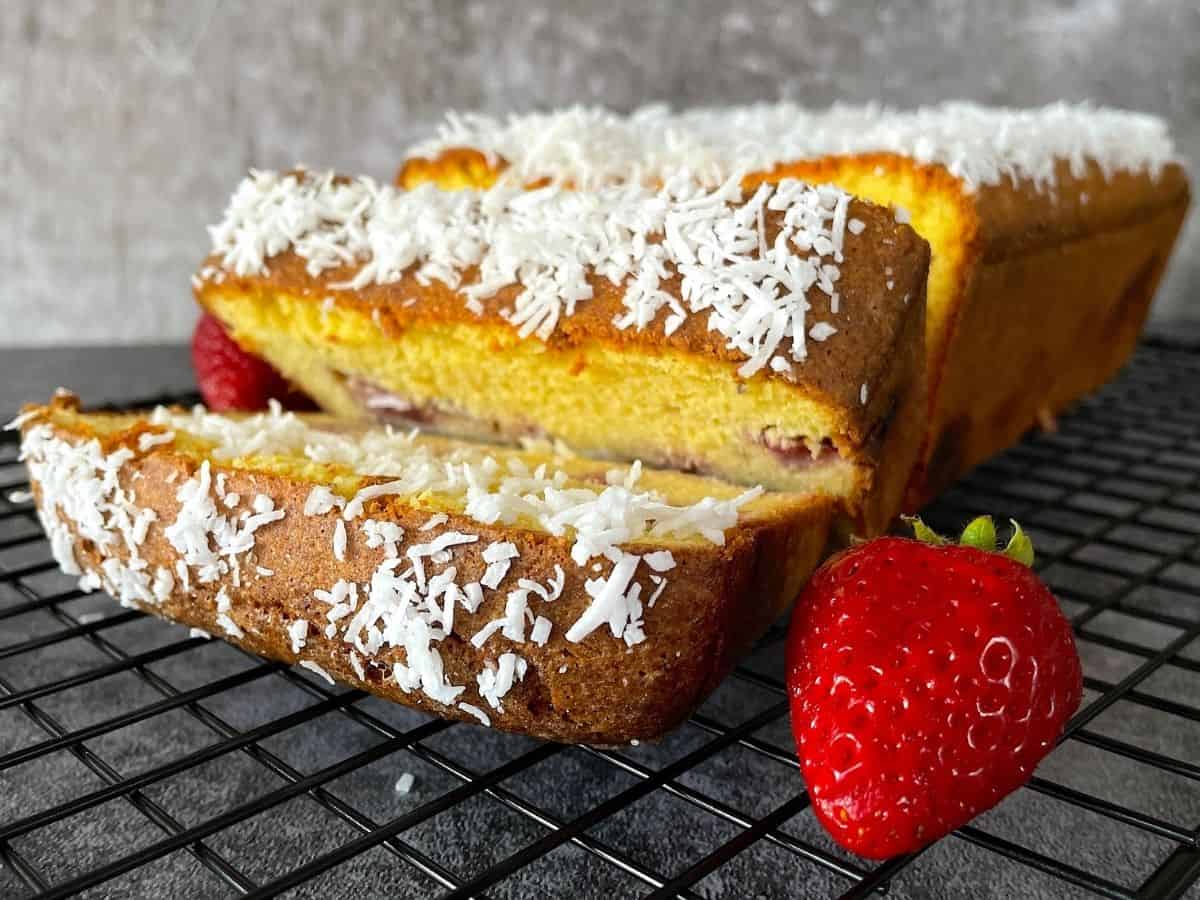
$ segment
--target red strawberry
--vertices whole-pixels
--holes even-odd
[[[934,543],[889,536],[858,545],[831,559],[816,573],[799,602],[788,635],[787,671],[793,729],[805,780],[817,817],[838,843],[861,856],[878,859],[918,849],[962,825],[1026,782],[1041,759],[1052,749],[1082,697],[1081,669],[1070,627],[1049,590],[1030,569],[1033,548],[1018,527],[1004,555],[996,552],[995,528],[988,517],[970,523],[959,545],[947,545],[917,520],[917,532]]]
[[[311,399],[295,389],[266,361],[241,349],[232,339],[220,321],[205,313],[198,322],[192,341],[192,361],[201,393],[207,406],[214,411],[266,409],[268,399],[278,399],[285,407],[293,409],[314,409]]]

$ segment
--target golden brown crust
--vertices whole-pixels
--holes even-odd
[[[345,561],[336,560],[331,551],[337,512],[313,517],[302,514],[311,483],[266,473],[213,465],[213,474],[224,473],[226,489],[248,498],[265,493],[286,516],[257,530],[253,550],[242,560],[240,587],[224,575],[219,583],[176,585],[163,604],[137,603],[144,611],[204,630],[265,657],[289,663],[310,660],[338,680],[392,700],[451,718],[476,721],[468,711],[435,703],[419,692],[404,693],[391,676],[392,664],[406,660],[402,649],[383,650],[365,663],[365,679],[357,675],[342,636],[327,640],[321,632],[329,606],[313,598],[313,590],[329,590],[339,578],[364,584],[383,558],[383,549],[367,549],[357,526],[367,517],[394,522],[425,541],[448,529],[479,535],[479,542],[453,549],[461,583],[483,576],[482,550],[495,540],[515,542],[520,552],[498,591],[485,592],[483,605],[473,614],[457,609],[452,634],[437,645],[450,683],[468,686],[460,699],[486,711],[494,727],[561,741],[612,743],[657,737],[681,722],[795,598],[825,546],[830,508],[822,500],[799,502],[778,515],[729,530],[724,547],[702,542],[670,543],[676,566],[668,574],[669,586],[645,616],[647,640],[630,648],[603,628],[574,644],[564,634],[590,602],[582,584],[589,574],[570,562],[570,541],[530,529],[484,525],[459,514],[430,532],[418,531],[430,514],[393,496],[371,500],[361,519],[350,523]],[[157,515],[138,551],[151,570],[174,567],[179,555],[163,534],[179,512],[176,490],[199,467],[195,458],[166,444],[137,455],[121,469],[120,484]],[[485,623],[504,616],[505,593],[525,577],[544,583],[558,564],[567,577],[561,597],[535,609],[554,624],[546,646],[513,642],[497,633],[479,650],[469,640]],[[478,694],[475,677],[485,665],[511,650],[528,661],[528,673],[503,699],[503,712],[491,708]],[[129,559],[129,549],[119,540],[105,552],[75,535],[74,552],[84,570],[98,570],[105,558]],[[222,587],[232,602],[229,615],[244,633],[240,638],[225,634],[217,618],[216,596]],[[300,617],[311,622],[306,645],[297,656],[285,628]],[[135,450],[144,425],[103,441],[107,452],[123,445]],[[89,439],[87,430],[54,425],[56,436],[73,443]],[[32,484],[39,506],[44,498],[40,483]],[[274,572],[267,577],[255,573],[258,566]]]
[[[1048,247],[982,263],[974,274],[947,362],[944,388],[930,435],[925,478],[914,480],[907,503],[909,509],[919,508],[966,471],[1020,439],[1027,430],[1042,425],[1114,376],[1135,349],[1152,300],[1187,211],[1187,194],[1146,219]]]
[[[460,147],[447,149],[433,159],[413,157],[406,160],[396,174],[394,181],[397,187],[411,189],[421,184],[431,182],[444,189],[456,189],[466,187],[487,188],[493,185],[501,172],[507,167],[507,163],[497,158],[492,158],[475,148]],[[536,183],[528,186],[532,188],[540,185]]]
[[[796,389],[839,414],[842,434],[850,446],[860,445],[896,400],[894,358],[907,353],[899,339],[923,313],[921,300],[929,261],[929,246],[907,226],[896,224],[890,211],[854,200],[848,214],[866,223],[861,235],[845,234],[845,259],[837,285],[840,315],[831,313],[829,298],[819,290],[811,290],[809,320],[837,322],[840,330],[835,339],[807,342],[808,358],[786,374],[763,370],[752,377],[779,379],[794,384]],[[510,308],[520,286],[511,286],[482,301],[482,316],[468,310],[460,293],[437,281],[422,286],[412,274],[387,285],[372,284],[354,291],[336,291],[331,285],[346,281],[357,271],[352,266],[324,272],[315,278],[307,273],[304,260],[290,251],[269,259],[269,275],[241,277],[227,272],[220,284],[202,279],[195,293],[202,307],[209,296],[279,291],[321,303],[327,296],[375,315],[388,338],[402,340],[406,328],[420,322],[461,322],[513,329],[500,311]],[[567,350],[589,340],[647,353],[671,350],[725,362],[736,368],[746,357],[728,347],[725,337],[707,328],[707,314],[691,315],[672,335],[665,335],[660,323],[645,329],[618,329],[612,321],[621,311],[625,288],[599,275],[588,278],[595,296],[578,306],[575,314],[563,317],[546,344]],[[680,279],[665,282],[664,289],[679,297]],[[862,384],[868,385],[868,403],[859,401]],[[220,260],[209,257],[204,267],[216,266]],[[463,283],[471,283],[475,272],[467,271]],[[768,226],[768,242],[776,227]]]
[[[873,537],[887,532],[899,514],[905,510],[905,500],[909,485],[919,468],[927,421],[928,389],[925,361],[925,324],[923,315],[910,320],[899,342],[893,373],[899,387],[895,395],[895,405],[879,435],[879,442],[873,457],[879,462],[870,469],[870,483],[861,493],[861,505],[847,521],[835,521],[835,529],[848,528],[855,537]],[[836,535],[835,544],[846,544],[850,535]]]
[[[1025,253],[1043,252],[1055,246],[1129,227],[1152,217],[1167,208],[1187,203],[1189,188],[1186,174],[1179,164],[1168,165],[1157,175],[1120,171],[1106,175],[1096,163],[1088,163],[1083,177],[1075,177],[1066,162],[1059,162],[1055,187],[1040,189],[1030,181],[983,186],[972,195],[983,240],[983,262],[989,263]]]

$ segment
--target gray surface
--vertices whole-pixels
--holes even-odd
[[[405,145],[450,107],[505,112],[583,101],[626,108],[656,99],[688,104],[791,98],[813,103],[878,100],[907,105],[955,97],[1021,105],[1082,98],[1166,115],[1188,159],[1200,159],[1200,5],[1193,0],[1014,0],[907,0],[895,3],[774,0],[645,3],[640,0],[534,0],[488,3],[471,0],[311,0],[112,2],[6,0],[0,4],[0,322],[0,345],[167,340],[185,337],[195,317],[187,279],[207,247],[203,226],[217,218],[236,180],[247,166],[327,165],[389,177]],[[1184,285],[1198,281],[1200,226],[1194,216],[1155,314],[1177,317],[1187,306]]]
[[[106,347],[12,348],[0,350],[0,425],[9,421],[26,402],[44,402],[61,386],[79,395],[85,404],[96,405],[112,400],[149,398],[160,393],[174,394],[195,389],[188,346],[180,344],[155,345]]]
[[[989,832],[1124,884],[1139,884],[1164,859],[1171,843],[1023,790],[977,822]],[[144,395],[144,385],[185,386],[189,377],[182,353],[164,349],[152,353],[49,351],[37,357],[38,375],[27,368],[32,356],[0,354],[0,411],[59,382],[81,386],[92,401]],[[1200,782],[1156,771],[1071,740],[1046,761],[1040,775],[1194,830],[1200,823]],[[680,872],[739,830],[658,791],[587,832],[668,877]],[[957,838],[930,850],[893,885],[891,896],[903,898],[1043,898],[1085,894]],[[353,830],[306,797],[208,839],[207,846],[260,883],[354,837]],[[162,834],[122,800],[16,840],[15,848],[52,880],[61,880],[160,839]],[[404,833],[410,843],[462,876],[474,873],[544,834],[541,828],[481,796]],[[284,784],[248,755],[234,754],[150,788],[145,794],[186,827],[198,823]],[[702,896],[741,898],[824,897],[845,889],[848,884],[761,841],[699,884]],[[634,779],[573,748],[504,783],[504,787],[566,821],[632,785]],[[457,786],[454,779],[402,750],[329,785],[331,792],[379,821],[403,814]],[[793,768],[733,747],[679,780],[749,815],[763,815],[794,795],[800,785]],[[609,899],[636,895],[639,883],[570,846],[523,870],[488,894],[498,898],[564,896]],[[86,745],[123,775],[131,775],[211,743],[216,736],[181,710],[91,741]],[[64,751],[0,773],[0,823],[101,787],[101,781]],[[432,882],[378,848],[288,895],[303,898],[422,896],[434,893]],[[303,774],[340,760],[379,742],[379,736],[341,716],[329,715],[265,742],[266,748]],[[1091,725],[1094,730],[1182,760],[1200,761],[1200,724],[1121,702]],[[1177,567],[1179,590],[1140,590],[1131,601],[1193,620],[1200,618],[1200,468],[1174,495],[1180,504],[1168,524],[1192,531],[1191,537],[1172,536],[1199,564]],[[150,703],[160,696],[129,673],[43,698],[37,705],[67,728],[77,728]],[[185,852],[177,852],[88,896],[200,898],[227,896],[224,886]],[[277,674],[203,702],[204,708],[237,728],[249,728],[312,703],[296,686]],[[0,685],[20,689],[85,670],[107,660],[91,643],[78,638],[0,661]],[[462,765],[485,771],[537,745],[526,739],[456,725],[428,743]],[[216,641],[149,667],[181,691],[257,664],[254,660]],[[730,726],[746,720],[779,699],[774,695],[730,680],[704,707],[705,714]],[[127,652],[139,652],[183,638],[182,630],[149,618],[105,629],[102,636]],[[1155,648],[1173,640],[1180,631],[1108,612],[1094,621],[1094,630]],[[621,751],[627,758],[656,769],[702,745],[707,735],[689,725],[657,744]],[[1117,682],[1139,664],[1138,658],[1085,640],[1080,646],[1087,674]],[[1166,667],[1142,686],[1149,693],[1194,705],[1200,694],[1200,674]],[[64,622],[41,610],[0,621],[0,647],[62,629]],[[1045,573],[1056,589],[1090,592],[1110,589],[1122,579],[1059,562]],[[47,737],[18,710],[0,711],[0,755]],[[1118,492],[1147,490],[1135,462],[1152,458],[1161,449],[1134,442],[1126,448],[1131,461]],[[814,842],[844,859],[805,811],[784,823],[783,832]],[[1054,498],[1076,526],[1087,523],[1098,496],[1079,492]],[[428,721],[420,715],[374,699],[359,706],[401,728]],[[1077,554],[1136,571],[1145,560],[1096,543]],[[63,613],[117,615],[119,608],[100,594],[61,605]],[[0,550],[0,566],[10,567],[47,558],[40,542]],[[1091,441],[1068,428],[1046,445],[1062,450],[1064,466]],[[1131,524],[1122,538],[1166,551],[1165,532]],[[785,716],[756,735],[786,750],[791,747]],[[69,588],[73,580],[47,573],[25,581],[43,593]],[[0,541],[32,532],[30,521],[0,519]],[[779,676],[779,646],[757,656],[751,667]],[[0,897],[23,897],[13,873],[0,867]],[[417,776],[412,794],[398,797],[391,787],[404,770]],[[1063,538],[1043,528],[1034,537],[1047,552],[1059,549]],[[19,467],[0,463],[0,484],[17,480]],[[0,609],[23,599],[0,584]],[[1200,448],[1193,432],[1191,452],[1178,458],[1195,462]]]

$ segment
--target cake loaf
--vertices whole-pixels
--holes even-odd
[[[832,504],[826,499],[769,493],[690,475],[442,439],[278,411],[243,417],[161,408],[144,415],[82,414],[76,398],[63,393],[46,406],[28,407],[17,420],[38,511],[59,565],[86,589],[102,588],[126,605],[197,628],[265,656],[436,714],[557,740],[614,743],[657,736],[682,721],[795,598],[826,544]]]
[[[1131,354],[1189,204],[1188,184],[1164,123],[1154,117],[1085,105],[1056,104],[1039,109],[1017,110],[952,103],[910,111],[848,105],[817,111],[785,103],[679,112],[653,106],[627,116],[585,108],[499,119],[482,116],[450,116],[436,138],[412,149],[396,180],[406,188],[432,183],[444,188],[559,184],[585,189],[629,182],[655,184],[684,172],[708,186],[740,174],[746,186],[792,178],[833,183],[855,195],[900,210],[932,247],[926,320],[928,411],[920,465],[914,470],[907,505],[917,508],[960,475],[1112,377]]]
[[[195,280],[196,297],[243,346],[267,359],[333,414],[376,418],[463,438],[513,442],[531,438],[563,442],[583,454],[650,464],[773,489],[834,497],[841,506],[840,531],[876,534],[894,518],[919,441],[923,403],[923,322],[928,246],[888,210],[856,200],[839,190],[788,179],[746,190],[735,179],[707,190],[685,176],[653,189],[634,184],[581,191],[503,187],[450,193],[429,184],[409,192],[324,172],[252,173],[238,188],[221,223],[212,229],[213,251]]]

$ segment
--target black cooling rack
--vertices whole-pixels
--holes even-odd
[[[560,746],[436,720],[198,637],[80,591],[56,571],[28,501],[0,500],[0,897],[443,896],[863,897],[885,889],[895,896],[1198,898],[1200,874],[1200,352],[1147,343],[1119,380],[1058,423],[974,472],[925,514],[932,525],[950,530],[978,511],[1020,518],[1036,540],[1040,569],[1073,619],[1085,668],[1086,697],[1063,742],[1030,783],[998,807],[922,853],[872,865],[841,852],[815,824],[793,757],[781,674],[783,629],[779,627],[685,726],[659,743],[614,749]],[[0,498],[26,487],[11,436],[0,447]]]

